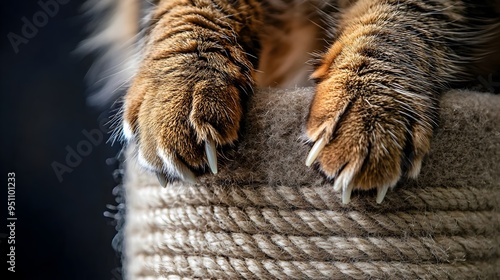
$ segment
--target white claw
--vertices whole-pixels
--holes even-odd
[[[334,185],[333,187],[334,191],[339,191],[341,190],[343,185],[344,185],[343,182],[343,174],[340,174],[336,179],[335,177]]]
[[[377,194],[376,203],[379,204],[383,201],[389,188],[389,185],[388,185],[381,187],[377,188]]]
[[[208,161],[208,164],[213,174],[217,174],[218,173],[217,162],[217,155],[214,141],[208,140],[205,142],[205,150]]]
[[[306,162],[306,166],[311,166],[327,143],[325,139],[326,138],[320,138],[320,140],[315,143],[307,157]]]
[[[333,185],[334,191],[339,191],[342,189],[348,188],[346,187],[349,185],[350,185],[352,180],[354,176],[354,171],[353,173],[352,169],[348,169],[346,168],[335,178],[334,187]]]
[[[189,168],[183,166],[183,168],[181,168],[180,167],[179,172],[182,177],[182,180],[189,183],[194,184],[198,183],[199,181],[192,171],[188,169]]]
[[[162,187],[166,187],[168,182],[166,175],[164,173],[156,172],[156,175],[159,182]]]
[[[195,175],[190,171],[186,172],[185,171],[182,175],[184,181],[189,183],[194,184],[198,183],[199,181]]]
[[[343,189],[342,198],[342,203],[344,204],[348,204],[350,201],[352,191],[354,187],[353,183],[348,185],[344,185]]]

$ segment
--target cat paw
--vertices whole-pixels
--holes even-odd
[[[151,66],[141,71],[134,80],[125,98],[123,120],[123,133],[126,139],[132,140],[137,144],[135,153],[139,164],[150,171],[155,172],[161,185],[165,186],[168,182],[179,180],[196,183],[198,176],[210,170],[214,174],[218,172],[217,163],[217,149],[222,146],[231,144],[237,140],[240,123],[243,115],[242,98],[242,90],[238,82],[230,81],[224,76],[208,66],[198,67],[194,63],[189,66],[176,67],[176,71],[169,72],[164,70],[169,66]],[[241,73],[236,69],[232,69],[236,73]]]
[[[430,141],[435,123],[435,102],[428,96],[415,94],[397,85],[391,87],[352,73],[334,73],[319,83],[309,112],[306,131],[309,141],[314,144],[306,160],[306,165],[310,167],[315,161],[323,174],[333,181],[334,189],[342,192],[342,200],[344,204],[350,203],[351,191],[377,189],[376,202],[381,204],[389,188],[394,187],[403,175],[414,178],[419,174],[423,159],[430,149]]]

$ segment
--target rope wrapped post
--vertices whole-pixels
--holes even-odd
[[[173,183],[162,189],[154,175],[141,170],[130,156],[126,163],[125,185],[127,204],[127,214],[125,228],[125,271],[128,279],[212,278],[227,279],[487,279],[500,279],[500,95],[455,91],[442,95],[440,127],[435,134],[431,153],[426,159],[419,179],[402,181],[386,198],[381,205],[375,203],[375,192],[354,192],[350,204],[343,205],[339,194],[314,170],[303,165],[309,149],[304,146],[302,135],[303,126],[312,95],[311,87],[293,90],[260,90],[251,99],[240,142],[231,150],[225,151],[218,176],[203,176],[197,185]]]

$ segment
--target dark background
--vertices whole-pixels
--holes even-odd
[[[107,211],[107,204],[116,204],[112,191],[118,183],[112,174],[118,165],[109,158],[114,158],[120,149],[119,145],[112,146],[104,141],[91,147],[91,152],[69,173],[64,173],[60,183],[51,165],[55,161],[66,165],[67,147],[77,149],[78,145],[87,140],[81,130],[99,129],[99,120],[108,116],[100,109],[86,105],[86,84],[84,78],[93,60],[91,56],[78,56],[74,51],[81,40],[86,36],[84,27],[88,19],[82,16],[81,7],[83,1],[71,0],[66,4],[60,5],[59,10],[26,44],[20,44],[17,55],[8,39],[9,31],[22,36],[23,16],[31,21],[35,13],[42,10],[36,1],[17,1],[9,0],[1,2],[1,68],[0,79],[1,101],[1,162],[0,179],[2,183],[1,200],[2,215],[0,224],[2,275],[8,275],[7,279],[122,279],[119,272],[120,256],[112,248],[112,240],[115,234],[114,220],[103,216],[103,212]],[[8,273],[6,264],[7,208],[7,172],[16,172],[16,203],[15,207],[16,225],[16,273]]]

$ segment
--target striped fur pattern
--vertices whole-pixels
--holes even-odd
[[[196,177],[210,170],[216,174],[216,152],[237,142],[246,101],[255,86],[283,86],[288,87],[308,85],[307,76],[311,76],[317,87],[305,128],[307,140],[313,148],[306,164],[315,166],[344,193],[344,202],[348,202],[352,189],[378,189],[380,202],[388,188],[395,186],[402,176],[417,177],[423,159],[429,151],[431,138],[438,121],[439,95],[445,89],[475,77],[476,66],[499,47],[494,39],[500,29],[499,1],[445,0],[422,1],[416,0],[307,0],[160,0],[152,1],[130,0],[106,0],[115,10],[107,28],[88,42],[91,48],[106,48],[104,77],[113,75],[106,71],[116,70],[118,78],[109,79],[105,91],[122,84],[128,87],[123,106],[123,134],[125,138],[138,144],[135,154],[143,167],[157,173],[162,183],[178,179],[196,182]]]

